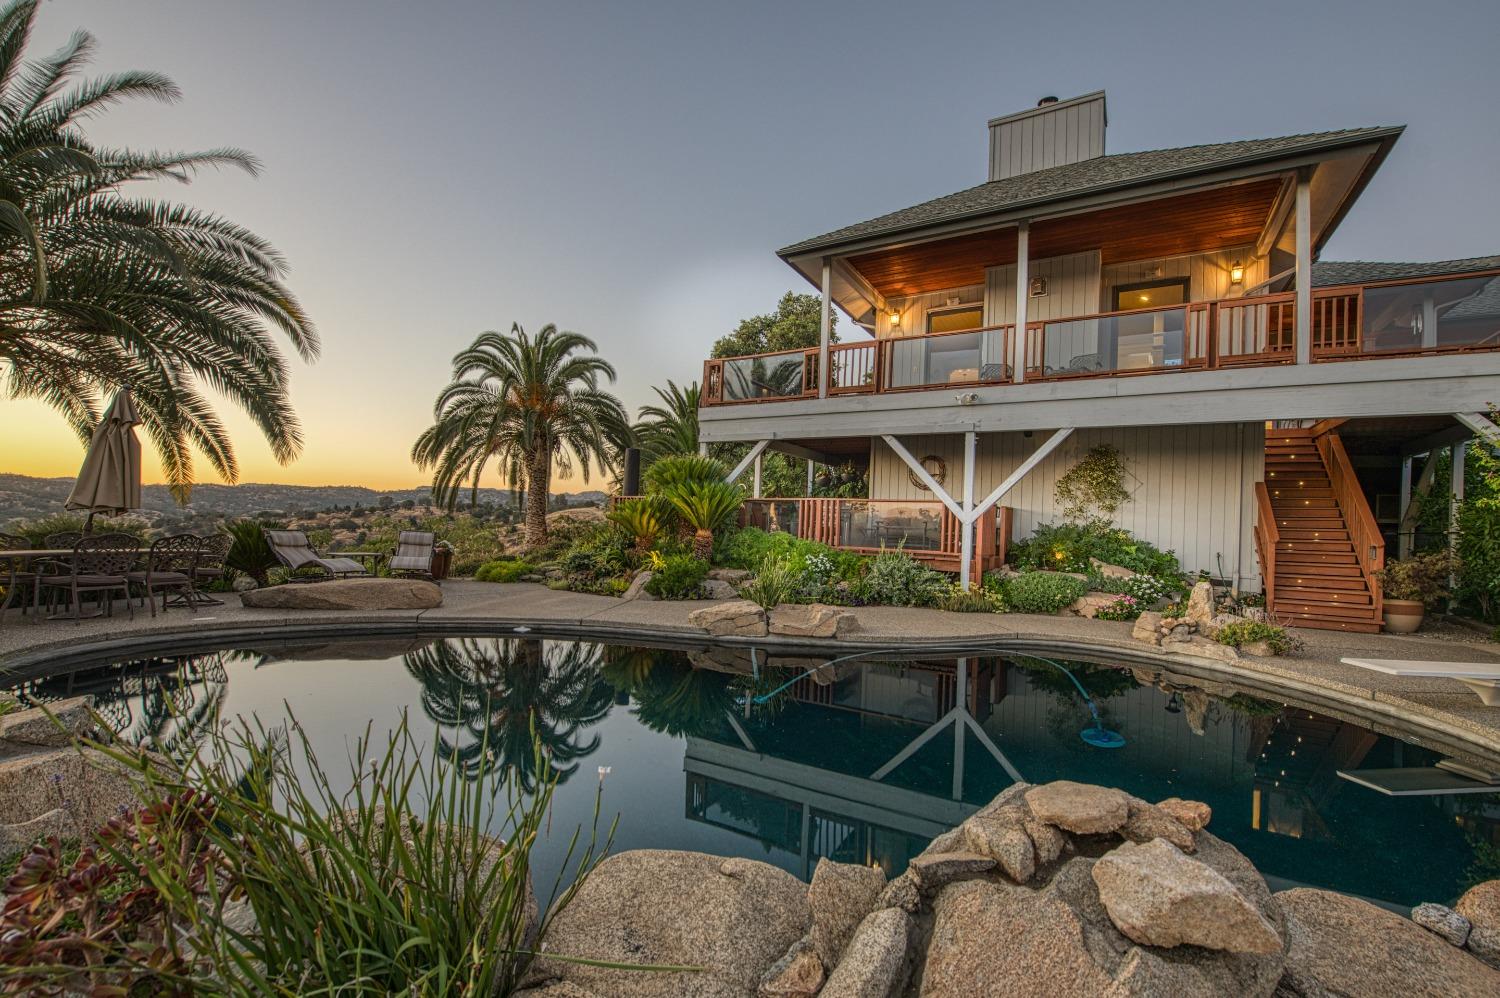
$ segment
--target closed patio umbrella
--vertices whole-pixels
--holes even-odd
[[[134,428],[140,422],[128,390],[123,388],[116,395],[109,409],[94,431],[77,481],[65,504],[67,510],[89,512],[84,532],[90,531],[94,514],[116,515],[141,507],[141,447]]]

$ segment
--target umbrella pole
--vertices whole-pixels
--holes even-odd
[[[95,514],[93,511],[90,511],[86,519],[83,529],[83,533],[86,535],[91,534],[92,530],[92,526]]]

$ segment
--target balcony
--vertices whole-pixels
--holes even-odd
[[[1055,381],[1278,365],[1296,362],[1296,294],[1286,292],[1157,308],[1090,314],[1027,324],[1023,343],[1024,381]],[[1433,355],[1500,350],[1500,270],[1438,278],[1315,288],[1311,295],[1311,359],[1316,362]],[[1014,325],[1002,325],[967,331],[833,345],[829,352],[828,395],[885,394],[946,388],[1013,385]],[[810,349],[706,362],[702,405],[714,406],[818,397],[818,349]]]

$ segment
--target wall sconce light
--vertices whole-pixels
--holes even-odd
[[[1243,283],[1244,277],[1244,267],[1240,260],[1235,260],[1232,264],[1230,269],[1231,285],[1239,285]]]
[[[889,327],[892,333],[900,332],[901,327],[901,314],[899,310],[892,309],[889,313]]]
[[[1044,297],[1048,295],[1048,290],[1047,279],[1040,277],[1033,277],[1029,283],[1029,297],[1033,298]]]

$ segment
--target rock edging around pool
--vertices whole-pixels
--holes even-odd
[[[936,838],[903,874],[889,882],[879,868],[820,860],[810,885],[765,862],[662,850],[625,851],[602,862],[551,924],[520,994],[528,998],[879,998],[976,995],[1443,994],[1455,997],[1500,995],[1500,880],[1476,887],[1441,919],[1419,910],[1419,924],[1361,900],[1304,887],[1273,894],[1247,858],[1204,828],[1211,816],[1207,805],[1174,799],[1152,804],[1110,788],[1061,781],[1038,786],[1017,783],[958,827]],[[547,951],[596,961],[698,967],[692,972],[628,971],[548,959]]]

